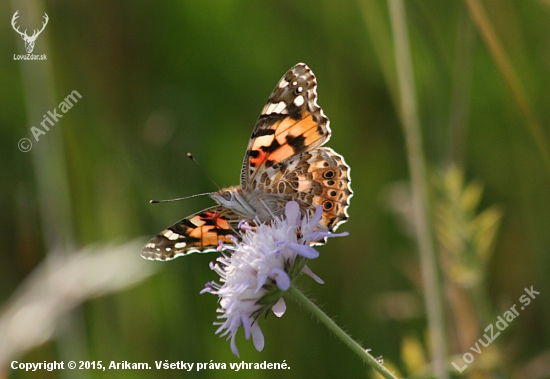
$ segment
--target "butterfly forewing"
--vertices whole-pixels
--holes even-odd
[[[240,186],[244,189],[254,185],[254,181],[262,174],[262,169],[269,168],[283,162],[289,158],[322,145],[330,138],[329,121],[317,103],[316,79],[312,71],[305,64],[301,63],[291,68],[281,79],[270,96],[253,130],[244,159]]]

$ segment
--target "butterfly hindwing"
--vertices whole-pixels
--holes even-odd
[[[320,227],[333,231],[348,218],[347,211],[352,193],[350,186],[349,166],[345,163],[344,158],[328,147],[320,147],[291,157],[276,168],[268,168],[265,173],[266,179],[258,181],[257,187],[266,199],[271,199],[271,194],[276,193],[277,201],[265,201],[270,207],[271,212],[275,215],[282,214],[287,201],[297,201],[303,214],[312,215],[320,204],[323,209],[323,215],[319,223]]]
[[[228,235],[234,235],[241,217],[230,209],[218,205],[199,212],[181,220],[173,225],[162,231],[152,239],[144,247],[141,254],[145,259],[160,260],[170,260],[180,256],[198,252],[207,252],[216,251],[220,242],[231,245],[233,241]]]

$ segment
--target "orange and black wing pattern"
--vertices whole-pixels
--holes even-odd
[[[233,240],[229,236],[239,237],[235,232],[241,217],[231,210],[219,205],[204,210],[181,220],[173,225],[162,231],[149,241],[143,248],[141,253],[142,257],[147,259],[164,261],[173,259],[180,256],[195,253],[202,253],[216,251],[220,243],[228,245],[234,244]]]
[[[274,167],[291,157],[322,145],[330,138],[329,121],[317,103],[316,78],[307,65],[300,63],[290,69],[280,80],[266,103],[254,128],[244,159],[241,177],[241,187],[245,190],[255,186],[257,180],[263,180],[262,175],[267,169]]]

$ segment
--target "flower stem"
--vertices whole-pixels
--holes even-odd
[[[301,305],[315,316],[332,332],[365,362],[371,366],[385,378],[390,379],[396,379],[396,377],[391,373],[375,358],[365,349],[343,330],[329,317],[314,303],[292,284],[287,292]]]

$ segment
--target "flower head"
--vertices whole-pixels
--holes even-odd
[[[246,339],[252,337],[254,345],[258,351],[263,350],[264,338],[257,321],[258,317],[271,311],[280,318],[287,308],[282,296],[285,291],[289,289],[293,280],[302,273],[306,273],[319,283],[323,282],[306,265],[307,259],[317,258],[319,254],[311,245],[322,242],[327,237],[348,235],[347,233],[333,234],[317,227],[322,214],[322,207],[318,206],[314,215],[310,219],[307,215],[301,220],[300,209],[296,202],[292,201],[286,204],[285,211],[286,218],[275,218],[270,225],[260,223],[254,228],[247,224],[241,225],[241,241],[235,240],[235,246],[224,246],[225,250],[232,251],[231,255],[223,255],[216,259],[217,263],[211,263],[212,270],[219,274],[221,283],[209,282],[201,293],[208,292],[219,296],[220,307],[218,319],[224,321],[216,323],[220,325],[216,333],[231,339],[231,349],[234,354],[239,356],[235,341],[235,337],[239,327],[243,326]]]

